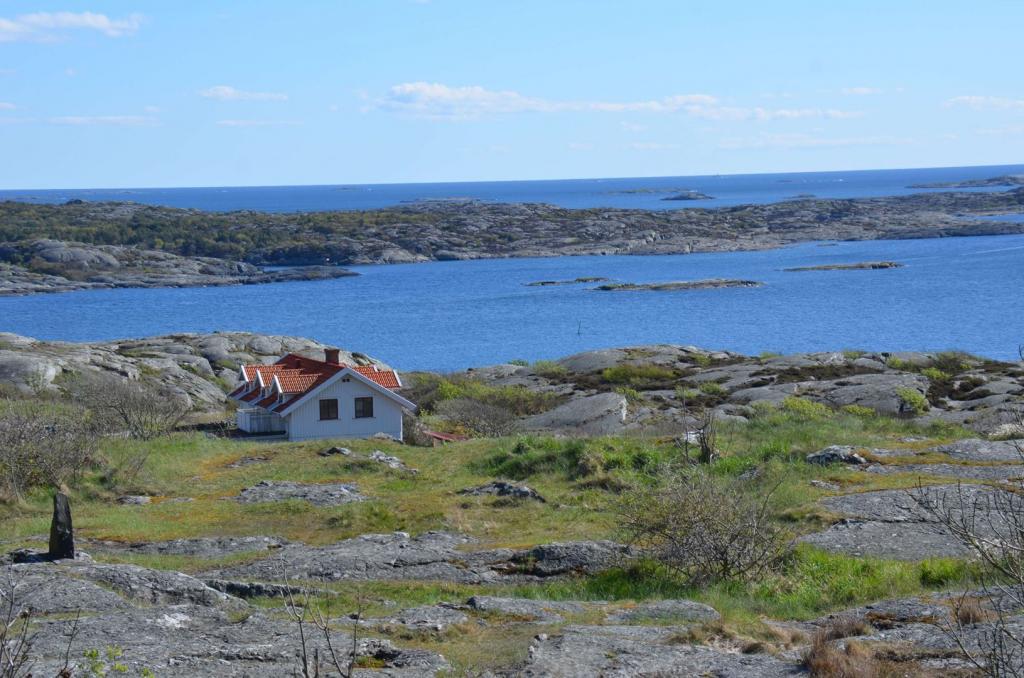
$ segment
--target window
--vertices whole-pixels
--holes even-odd
[[[338,399],[319,399],[320,416],[320,420],[334,420],[338,419]]]
[[[373,417],[373,397],[359,397],[354,399],[355,401],[355,418],[369,418]]]

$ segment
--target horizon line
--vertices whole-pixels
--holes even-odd
[[[684,179],[730,177],[788,175],[852,173],[867,172],[892,172],[918,170],[966,169],[1024,167],[1024,162],[1018,163],[963,165],[946,165],[926,167],[888,167],[853,169],[715,173],[670,175],[579,177],[570,177],[539,179],[505,179],[371,182],[361,183],[232,184],[218,185],[132,186],[34,188],[0,188],[0,193],[58,191],[109,191],[198,190],[252,188],[263,189],[280,188],[357,187],[434,185],[559,182],[582,181],[603,181],[665,179]]]

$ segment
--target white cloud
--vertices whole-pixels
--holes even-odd
[[[0,17],[0,42],[27,41],[51,41],[59,39],[65,32],[75,30],[87,30],[97,32],[108,37],[119,37],[131,34],[138,30],[144,20],[141,14],[133,14],[121,19],[113,19],[103,14],[88,12],[39,12],[8,18]]]
[[[288,99],[287,95],[282,93],[265,92],[243,91],[227,85],[217,85],[199,91],[199,95],[203,97],[223,101],[284,101]]]
[[[635,133],[645,131],[647,128],[647,126],[639,124],[624,121],[619,124],[624,130]]]
[[[439,119],[472,119],[490,115],[522,113],[554,113],[567,111],[673,113],[679,113],[712,120],[764,120],[806,118],[843,118],[856,116],[861,114],[833,109],[785,109],[747,108],[724,106],[715,96],[704,94],[685,94],[656,99],[624,102],[559,100],[530,97],[511,90],[490,90],[480,86],[449,86],[441,83],[411,82],[392,86],[384,96],[374,103],[377,109],[421,117]]]
[[[291,120],[271,120],[249,119],[226,119],[215,122],[217,125],[225,127],[254,127],[277,126],[292,126],[302,124],[301,121]]]
[[[49,123],[59,125],[90,126],[150,126],[158,124],[157,118],[147,116],[127,115],[108,115],[106,116],[59,116],[49,118]]]
[[[842,94],[850,96],[863,96],[884,94],[884,89],[873,87],[857,86],[859,87],[848,87],[840,90]]]
[[[677,150],[681,147],[677,144],[653,142],[637,142],[628,144],[628,148],[633,150],[650,151],[660,151]]]
[[[1024,125],[1013,125],[997,128],[986,128],[975,130],[979,134],[989,136],[1012,136],[1024,134]]]
[[[13,104],[8,102],[0,102],[0,110],[13,110],[17,107]]]
[[[731,150],[760,149],[764,148],[781,149],[821,148],[860,146],[879,146],[906,145],[914,143],[914,139],[885,136],[834,138],[813,136],[804,134],[795,133],[793,134],[769,134],[749,139],[737,138],[725,139],[719,143],[719,148]]]
[[[590,151],[594,150],[594,145],[591,143],[578,142],[568,143],[567,148],[572,151],[581,152]]]
[[[976,110],[1024,110],[1024,99],[1014,99],[1002,97],[970,95],[953,97],[944,102],[944,107],[967,107]]]

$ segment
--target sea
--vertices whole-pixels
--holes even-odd
[[[96,341],[181,332],[245,331],[302,336],[373,355],[403,370],[455,370],[509,361],[550,359],[592,349],[669,342],[755,354],[855,349],[881,351],[958,349],[997,359],[1016,359],[1024,337],[1024,235],[932,239],[855,242],[811,242],[769,251],[648,256],[594,256],[489,260],[350,267],[361,275],[333,280],[230,287],[97,290],[0,298],[0,330],[49,340]],[[470,199],[512,202],[544,202],[571,207],[613,206],[664,209],[774,202],[807,193],[822,197],[862,197],[910,193],[910,184],[977,179],[1024,172],[1024,165],[1013,166],[759,175],[337,187],[279,187],[92,190],[0,191],[0,199],[62,202],[70,199],[121,200],[213,210],[256,209],[282,211],[376,208],[426,199]],[[529,282],[574,280],[579,277],[601,277],[620,282],[657,282],[737,277],[764,283],[761,287],[662,292],[597,290],[594,283],[530,287]],[[898,261],[902,269],[790,272],[787,268],[877,260]],[[715,197],[711,201],[664,201],[667,193],[693,189]]]

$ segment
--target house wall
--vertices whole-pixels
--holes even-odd
[[[299,406],[285,417],[288,439],[293,441],[328,438],[366,438],[378,433],[384,433],[402,440],[402,410],[398,404],[354,378],[348,381],[340,380],[324,388]],[[338,398],[339,416],[337,420],[320,421],[319,416],[319,399]],[[355,419],[354,414],[354,400],[358,397],[374,397],[374,417]]]

